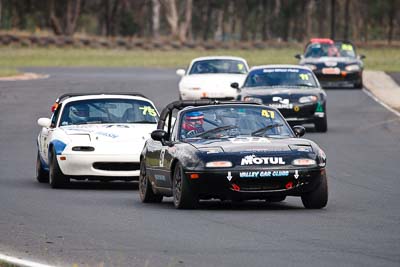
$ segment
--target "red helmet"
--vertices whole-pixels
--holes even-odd
[[[204,116],[203,112],[197,111],[193,111],[185,114],[183,123],[182,124],[182,128],[187,131],[191,131],[196,130],[194,131],[203,130]]]

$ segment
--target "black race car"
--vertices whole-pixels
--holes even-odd
[[[347,87],[362,88],[363,84],[362,80],[363,64],[364,55],[357,55],[355,47],[352,43],[345,41],[334,41],[330,39],[320,38],[313,38],[306,46],[304,55],[297,54],[295,57],[301,60],[298,64],[306,66],[313,70],[323,87]]]
[[[259,199],[273,202],[282,201],[288,196],[300,196],[305,207],[311,209],[319,209],[326,206],[328,198],[328,190],[326,172],[326,156],[322,149],[312,141],[298,138],[306,132],[303,126],[295,126],[292,130],[277,109],[249,102],[220,102],[213,100],[200,100],[196,101],[177,101],[170,104],[162,111],[157,129],[151,133],[152,139],[147,140],[141,155],[139,185],[141,202],[161,202],[164,196],[173,196],[174,207],[181,209],[196,207],[200,199],[242,200]]]
[[[233,82],[231,86],[238,89],[238,100],[256,102],[277,108],[291,125],[309,123],[314,124],[317,132],[326,132],[328,127],[327,123],[326,100],[326,93],[320,86],[315,76],[311,70],[306,67],[295,65],[267,65],[254,67],[249,72],[242,88],[238,88],[238,84]]]

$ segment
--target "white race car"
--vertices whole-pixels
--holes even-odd
[[[152,101],[137,93],[112,93],[113,94],[65,94],[58,98],[52,108],[53,113],[51,118],[38,118],[38,123],[42,128],[37,139],[38,148],[36,174],[38,181],[42,183],[49,182],[52,188],[61,188],[66,186],[71,179],[84,180],[137,180],[140,172],[140,155],[146,139],[150,138],[150,133],[156,129],[159,115]]]
[[[239,57],[217,56],[211,57],[202,57],[194,59],[190,64],[187,72],[183,69],[177,69],[176,74],[182,77],[179,83],[179,92],[181,100],[194,100],[207,98],[218,99],[236,99],[238,91],[230,86],[233,83],[238,83],[239,87],[240,88],[244,81],[249,68],[245,59]]]

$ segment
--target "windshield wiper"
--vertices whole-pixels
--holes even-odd
[[[300,86],[309,87],[316,87],[310,84],[296,84],[294,85],[290,85],[293,86],[299,86],[302,87]]]
[[[215,128],[209,130],[198,134],[193,136],[194,137],[203,137],[207,135],[212,133],[216,133],[222,131],[234,129],[239,127],[235,125],[228,125],[226,126],[222,126]]]
[[[154,124],[158,122],[154,122],[145,120],[140,120],[142,121],[138,121],[128,122],[131,123],[142,123],[147,124],[145,123],[150,124]]]
[[[282,124],[278,123],[276,124],[272,124],[265,127],[263,127],[251,133],[251,136],[260,136],[257,134],[261,134],[270,129],[282,126],[285,126]]]

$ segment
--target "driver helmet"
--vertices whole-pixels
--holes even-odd
[[[71,112],[72,110],[73,115],[80,117],[88,117],[89,115],[89,106],[86,104],[77,104],[71,107]]]
[[[334,45],[330,45],[328,48],[328,56],[332,56],[334,57],[339,56],[339,52],[336,46]]]
[[[184,119],[182,126],[183,129],[187,131],[203,131],[204,116],[203,112],[199,111],[193,111],[185,114]]]
[[[205,73],[209,72],[209,67],[207,63],[201,63],[197,64],[197,72],[200,73]]]

